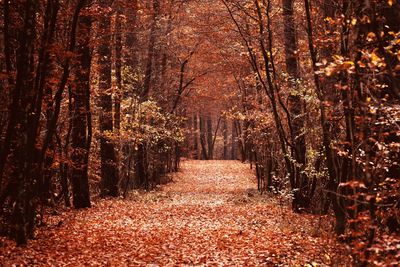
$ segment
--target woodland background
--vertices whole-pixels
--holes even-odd
[[[400,2],[396,0],[219,0],[148,0],[75,0],[65,1],[1,0],[0,115],[0,232],[23,246],[32,237],[43,216],[43,208],[62,205],[88,209],[93,198],[127,196],[131,190],[141,189],[150,190],[168,181],[168,173],[179,171],[180,158],[204,159],[235,159],[251,163],[256,170],[259,193],[286,196],[295,212],[330,215],[334,220],[334,229],[340,241],[350,246],[355,265],[378,264],[398,264],[400,260],[400,125]]]

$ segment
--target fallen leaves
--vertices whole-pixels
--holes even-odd
[[[253,172],[247,165],[232,161],[184,161],[181,172],[173,176],[173,182],[154,192],[133,194],[130,199],[103,200],[96,203],[92,209],[84,210],[68,210],[59,215],[48,217],[47,225],[26,248],[16,248],[13,242],[4,240],[0,253],[0,262],[5,266],[19,265],[56,266],[75,266],[79,265],[98,266],[165,266],[188,265],[227,266],[252,266],[256,265],[273,266],[320,266],[344,263],[337,244],[324,233],[317,236],[312,235],[319,217],[292,213],[288,207],[279,206],[273,199],[259,196],[249,197],[247,192],[256,185]]]

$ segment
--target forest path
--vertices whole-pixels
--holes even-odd
[[[174,175],[172,182],[151,193],[134,193],[128,200],[120,199],[103,200],[96,202],[92,208],[87,210],[67,210],[61,214],[47,217],[47,226],[40,229],[36,239],[31,241],[27,248],[17,248],[12,241],[0,241],[0,266],[9,266],[16,264],[43,266],[183,266],[203,265],[212,266],[313,266],[314,262],[321,266],[334,264],[336,244],[324,235],[323,231],[316,235],[318,219],[316,216],[295,214],[275,200],[254,194],[256,184],[254,173],[248,165],[235,161],[184,161],[180,172]]]

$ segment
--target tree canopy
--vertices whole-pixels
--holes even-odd
[[[90,208],[96,198],[127,198],[138,190],[151,191],[170,181],[173,173],[178,172],[182,159],[211,160],[239,160],[254,167],[259,193],[271,198],[286,196],[294,213],[317,214],[332,219],[337,240],[347,246],[354,265],[399,265],[400,224],[400,0],[156,0],[40,0],[1,1],[0,73],[0,234],[15,240],[18,245],[26,245],[34,236],[48,209],[72,206],[77,209]]]

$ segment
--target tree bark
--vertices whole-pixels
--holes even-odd
[[[198,117],[196,112],[193,116],[193,134],[194,150],[195,156],[194,154],[194,159],[198,159],[200,158],[199,154],[198,137]]]
[[[35,36],[36,22],[34,16],[36,9],[33,1],[26,0],[23,12],[24,25],[19,32],[18,42],[19,46],[16,52],[16,74],[15,87],[13,93],[13,99],[10,110],[9,127],[11,124],[18,125],[18,132],[14,134],[15,141],[8,140],[8,142],[13,142],[13,156],[10,162],[14,169],[12,175],[16,182],[16,189],[13,193],[14,208],[12,214],[13,223],[15,223],[15,238],[18,245],[25,245],[31,234],[32,226],[34,222],[35,207],[33,197],[33,191],[35,186],[31,178],[33,174],[28,174],[28,168],[33,172],[37,171],[33,167],[33,159],[27,157],[37,157],[37,150],[31,151],[32,147],[28,142],[33,142],[32,137],[29,137],[28,130],[29,113],[28,106],[35,107],[32,100],[33,80],[32,74],[33,68],[30,59]]]
[[[150,36],[147,55],[147,60],[145,72],[143,87],[142,91],[140,93],[140,98],[142,102],[146,101],[148,98],[150,92],[152,75],[153,71],[153,66],[154,54],[156,39],[157,32],[158,26],[157,28],[158,19],[160,12],[160,4],[159,0],[153,0],[153,16],[151,28],[150,32]]]
[[[199,117],[200,123],[200,135],[201,153],[202,157],[200,158],[203,160],[208,160],[208,155],[206,141],[206,132],[204,118],[201,114]]]
[[[91,52],[89,45],[90,39],[90,33],[92,24],[90,16],[86,15],[82,15],[79,19],[77,37],[78,41],[76,51],[78,56],[75,71],[75,80],[72,91],[73,107],[71,142],[72,151],[71,160],[71,176],[73,196],[73,204],[76,209],[91,207],[90,198],[88,176],[88,166],[89,152],[91,140],[90,132],[87,127],[91,126],[88,120],[88,113],[91,111],[87,109],[87,102],[91,100],[89,95],[90,89]]]
[[[139,93],[139,99],[141,103],[147,101],[148,99],[151,87],[151,81],[153,73],[153,67],[155,44],[156,43],[157,25],[158,17],[160,13],[160,4],[159,0],[153,0],[153,14],[148,47],[147,56],[147,60],[143,85],[142,89]],[[135,160],[136,182],[137,186],[142,187],[148,188],[149,184],[149,179],[147,171],[147,157],[146,144],[142,143],[138,145],[138,149],[135,154]]]
[[[211,160],[213,159],[213,140],[212,123],[212,119],[211,115],[209,115],[206,117],[207,129],[207,137],[208,155],[208,159]]]
[[[114,93],[114,127],[117,132],[119,132],[121,125],[121,100],[123,95],[122,86],[122,32],[121,11],[121,7],[118,6],[116,15],[115,24],[115,71],[116,87]]]
[[[223,159],[226,160],[228,159],[228,129],[227,120],[225,117],[223,120]]]
[[[124,10],[124,14],[127,19],[126,27],[125,31],[127,32],[125,40],[126,51],[124,54],[124,66],[128,67],[131,71],[135,71],[138,66],[138,51],[137,47],[138,43],[137,35],[138,13],[139,8],[138,7],[138,0],[131,0]]]
[[[304,120],[302,115],[303,111],[303,101],[300,95],[298,84],[300,77],[297,53],[297,43],[296,36],[293,0],[283,0],[284,39],[285,49],[286,69],[289,76],[289,89],[291,92],[289,95],[289,108],[290,118],[288,118],[289,127],[291,131],[292,153],[293,157],[297,164],[294,164],[293,172],[295,184],[291,184],[294,191],[293,207],[295,210],[309,207],[310,203],[310,190],[308,190],[308,179],[305,174],[302,174],[302,169],[306,162],[306,147],[305,138],[303,133],[304,125]]]
[[[118,182],[119,178],[115,151],[113,141],[106,135],[113,132],[113,123],[112,108],[113,106],[111,92],[112,85],[111,80],[111,38],[109,34],[111,30],[111,17],[109,12],[105,12],[100,19],[99,24],[99,28],[101,29],[100,38],[101,41],[98,49],[99,57],[98,63],[99,65],[99,90],[101,111],[99,120],[101,137],[100,138],[101,170],[101,194],[103,197],[110,196],[115,197],[119,195]],[[110,1],[106,0],[101,0],[100,2],[101,6],[104,10],[110,6]]]

